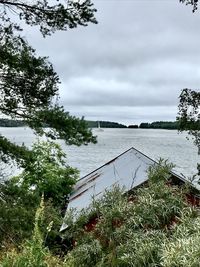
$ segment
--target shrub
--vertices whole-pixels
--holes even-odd
[[[55,205],[60,207],[65,204],[67,196],[71,191],[78,177],[78,170],[67,165],[65,161],[66,161],[66,154],[62,150],[58,144],[51,142],[39,141],[33,145],[31,156],[32,154],[31,160],[26,166],[22,174],[18,176],[18,182],[23,186],[27,188],[38,192],[39,195],[44,194],[45,199],[52,199],[52,201]]]
[[[161,160],[159,164],[149,169],[149,180],[147,184],[135,190],[129,194],[125,194],[124,191],[116,187],[111,191],[106,191],[102,198],[93,202],[89,209],[83,211],[74,224],[73,212],[70,218],[66,217],[69,227],[64,237],[70,237],[73,241],[72,249],[66,258],[66,262],[70,262],[71,266],[76,267],[81,266],[110,267],[114,266],[119,267],[133,267],[148,266],[154,267],[158,266],[169,267],[187,266],[194,267],[199,266],[200,258],[200,252],[198,245],[200,238],[198,210],[187,203],[185,193],[189,192],[183,187],[178,187],[170,183],[170,171],[173,165]]]
[[[55,267],[64,266],[63,262],[57,257],[53,256],[45,246],[44,248],[44,238],[42,234],[41,233],[40,226],[44,219],[44,201],[43,196],[40,203],[40,205],[36,211],[35,218],[33,234],[32,238],[24,243],[19,250],[14,249],[5,253],[1,256],[1,261],[0,266],[5,267],[11,267],[9,266],[18,267]]]
[[[0,185],[0,189],[2,197],[0,200],[0,243],[3,246],[9,246],[12,242],[17,248],[26,239],[30,239],[34,226],[34,218],[36,210],[39,204],[42,193],[44,191],[44,199],[46,207],[44,214],[44,220],[41,226],[44,233],[46,225],[53,221],[53,223],[51,231],[45,239],[45,244],[57,253],[60,248],[60,244],[59,229],[61,224],[63,211],[65,204],[66,198],[76,180],[78,174],[77,170],[66,165],[65,160],[66,156],[58,145],[51,142],[37,142],[33,147],[32,159],[20,175],[11,179]]]

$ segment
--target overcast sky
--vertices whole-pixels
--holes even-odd
[[[175,120],[177,113],[178,98],[182,88],[189,88],[196,89],[200,88],[200,10],[193,14],[192,7],[180,4],[178,0],[96,0],[92,2],[98,10],[96,14],[99,24],[82,27],[64,32],[58,32],[50,37],[43,39],[38,31],[32,28],[24,33],[39,55],[48,56],[60,77],[61,82],[60,89],[60,102],[72,114],[78,116],[85,116],[86,119],[115,121],[127,124],[131,124],[161,120]]]

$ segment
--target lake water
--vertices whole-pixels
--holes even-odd
[[[200,159],[197,153],[197,148],[194,146],[192,141],[186,139],[187,133],[178,134],[178,132],[174,130],[134,129],[128,129],[105,129],[102,131],[98,131],[98,129],[93,129],[93,133],[98,136],[98,143],[85,146],[75,147],[77,146],[66,146],[63,141],[59,141],[62,147],[67,154],[68,161],[69,165],[76,167],[80,170],[80,176],[82,177],[130,148],[133,147],[155,160],[160,158],[168,159],[176,165],[175,170],[179,173],[181,173],[185,176],[192,176],[196,171],[196,167],[197,163]],[[30,147],[36,138],[33,133],[29,128],[6,128],[0,127],[0,133],[18,144],[24,144]]]

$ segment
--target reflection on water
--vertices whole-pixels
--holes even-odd
[[[98,136],[98,143],[80,147],[72,146],[66,146],[63,141],[59,141],[67,155],[69,165],[76,167],[80,170],[80,177],[85,175],[127,150],[131,147],[134,147],[155,160],[157,160],[161,157],[167,159],[176,164],[176,169],[178,173],[182,173],[186,176],[192,176],[196,171],[196,167],[198,160],[197,149],[193,144],[191,140],[190,141],[186,140],[187,133],[178,134],[177,131],[171,130],[136,129],[105,129],[101,132],[94,128],[93,133]],[[25,143],[24,144],[30,147],[32,143],[36,138],[31,130],[27,128],[0,128],[0,133],[7,136],[11,140],[19,144]]]

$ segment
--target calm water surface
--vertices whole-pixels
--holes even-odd
[[[187,133],[178,134],[176,130],[164,130],[142,129],[105,129],[101,132],[96,129],[93,129],[93,133],[98,136],[98,143],[80,147],[72,146],[66,146],[63,141],[59,141],[62,147],[67,154],[69,165],[76,167],[80,170],[80,176],[82,177],[130,148],[133,147],[157,161],[160,157],[168,159],[176,165],[176,171],[186,176],[191,176],[195,173],[197,162],[200,160],[197,154],[197,149],[191,140],[186,140]],[[11,140],[19,144],[25,143],[24,144],[30,147],[36,138],[33,133],[29,128],[6,128],[0,127],[0,133],[7,136]]]

